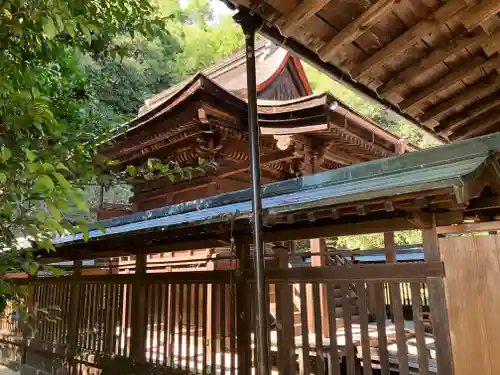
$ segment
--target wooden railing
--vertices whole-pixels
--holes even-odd
[[[48,373],[105,374],[111,368],[117,374],[149,371],[163,373],[175,372],[210,374],[250,374],[253,366],[253,336],[255,324],[251,298],[254,286],[252,272],[247,270],[242,272],[228,271],[180,272],[166,274],[75,276],[18,281],[28,284],[32,292],[29,304],[30,318],[21,326],[8,316],[0,321],[3,342],[11,348],[11,359]],[[270,333],[272,365],[281,374],[326,374],[339,375],[344,367],[347,375],[355,375],[362,365],[366,375],[376,368],[386,375],[394,369],[404,375],[414,371],[423,374],[436,373],[440,362],[448,359],[437,358],[433,346],[434,334],[423,325],[421,287],[429,277],[438,278],[443,276],[442,265],[436,262],[386,265],[354,265],[350,267],[316,267],[267,270],[268,281],[276,293],[273,297],[277,323]],[[409,291],[412,310],[411,319],[404,319],[402,285]],[[384,284],[389,284],[394,322],[388,321],[385,307]],[[374,315],[369,314],[370,297],[374,300]],[[349,290],[352,285],[358,297],[354,301]],[[299,308],[294,308],[294,298],[298,300]],[[9,359],[4,349],[3,363]]]

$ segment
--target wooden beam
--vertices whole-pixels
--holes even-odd
[[[461,19],[462,23],[468,31],[472,31],[477,27],[483,22],[487,20],[491,17],[496,15],[500,10],[500,2],[496,0],[482,0],[465,14]]]
[[[483,50],[488,57],[492,55],[496,52],[500,50],[500,31],[498,31],[489,36],[489,37],[482,45]]]
[[[475,136],[485,133],[489,129],[495,126],[500,122],[500,109],[487,113],[475,122],[468,124],[457,131],[452,133],[448,138],[452,141],[469,138]]]
[[[444,276],[444,268],[442,262],[438,261],[433,261],[418,263],[382,264],[375,265],[355,264],[348,267],[304,267],[284,269],[271,269],[267,271],[267,277],[270,283],[281,283],[326,282],[353,282],[362,280],[365,281],[397,281],[424,280],[428,277],[440,277]]]
[[[338,33],[327,43],[320,49],[319,54],[320,58],[324,61],[327,61],[331,59],[348,44],[354,41],[371,27],[390,13],[395,5],[401,1],[399,0],[379,0],[362,14]]]
[[[407,218],[395,218],[393,219],[386,219],[366,221],[361,221],[356,223],[352,223],[313,227],[307,228],[300,228],[277,230],[270,232],[264,232],[264,238],[265,242],[270,242],[296,240],[324,237],[351,235],[377,233],[381,233],[390,229],[397,231],[400,230],[417,229],[417,227],[409,222]],[[244,240],[252,241],[250,236]]]
[[[351,71],[351,76],[358,79],[363,76],[367,76],[386,62],[399,54],[434,29],[443,22],[447,21],[456,14],[467,8],[467,6],[463,0],[450,0],[434,12],[426,19],[421,21],[365,60]]]
[[[457,95],[449,99],[442,102],[426,111],[419,119],[422,122],[426,122],[430,120],[438,120],[444,117],[457,107],[462,106],[463,108],[463,103],[468,103],[476,101],[478,98],[482,98],[494,92],[500,83],[500,76],[497,74],[492,75],[480,80]]]
[[[434,128],[434,131],[439,134],[443,134],[448,132],[452,132],[459,128],[463,127],[468,122],[477,117],[486,113],[487,112],[500,105],[500,93],[495,93],[475,103],[471,106],[460,112],[449,117],[442,121],[439,125]]]
[[[450,72],[433,84],[411,95],[400,104],[400,108],[404,111],[408,111],[409,109],[419,105],[456,83],[473,74],[484,70],[487,71],[499,68],[500,66],[500,58],[496,57],[492,59],[486,60],[481,56],[477,56],[466,63],[459,68]]]
[[[444,59],[464,49],[474,45],[480,44],[488,39],[490,37],[486,34],[473,37],[462,34],[449,41],[445,42],[442,46],[434,50],[426,56],[397,74],[381,87],[377,91],[382,97],[386,97],[390,93],[396,92],[401,89],[411,80],[419,76],[428,70],[432,69],[437,65],[442,64]]]
[[[491,209],[496,209],[500,208],[500,196],[492,196],[494,197],[483,198],[479,198],[472,200],[468,206],[467,205],[466,211],[475,211]]]
[[[300,2],[292,11],[283,16],[278,19],[276,23],[280,30],[283,35],[288,35],[292,33],[295,28],[305,23],[327,4],[331,1],[329,0],[309,0]]]
[[[459,234],[466,233],[481,232],[485,232],[497,230],[500,230],[500,221],[491,221],[493,222],[470,223],[466,223],[459,225],[454,225],[441,227],[437,227],[437,234],[442,235]]]

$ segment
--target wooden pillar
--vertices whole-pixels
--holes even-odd
[[[236,286],[236,316],[237,352],[237,360],[238,374],[243,375],[250,375],[252,362],[251,335],[251,306],[250,304],[252,300],[245,272],[250,270],[251,264],[249,256],[249,245],[236,240],[236,251],[239,261],[239,277]]]
[[[394,236],[394,232],[384,232],[384,251],[387,264],[393,263],[397,263],[397,256],[396,245]],[[388,314],[391,320],[394,322],[392,309],[393,309],[392,293],[389,293],[389,297],[390,303]]]
[[[276,284],[276,315],[278,335],[278,362],[279,372],[284,374],[295,373],[296,362],[295,360],[294,329],[294,322],[295,308],[293,300],[293,284]],[[284,269],[289,269],[289,252],[292,246],[285,242],[282,246],[278,246],[274,248],[275,254],[278,260],[278,267]]]
[[[327,262],[328,251],[325,238],[320,238],[316,239],[310,239],[311,247],[311,252],[320,254],[322,255],[311,256],[311,265],[314,267],[324,267],[328,265]],[[320,284],[320,299],[319,304],[321,309],[322,323],[322,332],[325,337],[328,333],[328,316],[327,295],[327,291],[326,284]],[[308,322],[310,331],[314,330],[313,326],[314,318],[314,314],[312,313],[312,289],[308,289],[308,300],[311,304],[309,310],[311,313],[308,314]]]
[[[396,245],[395,241],[394,232],[385,232],[384,235],[384,241],[385,253],[386,263],[397,263],[397,256]]]
[[[78,340],[79,320],[81,315],[80,312],[81,299],[80,286],[80,281],[82,262],[76,259],[73,263],[73,267],[72,282],[70,286],[69,316],[68,320],[67,337],[67,343],[68,347],[70,371],[74,375],[78,374],[77,364],[75,358],[77,350]]]
[[[147,259],[145,254],[138,254],[136,257],[134,281],[132,286],[131,325],[131,341],[130,345],[132,358],[134,358],[136,362],[143,363],[145,362],[147,332],[146,329],[147,324],[146,307],[146,288],[143,277],[146,273],[146,269]]]
[[[439,277],[427,277],[427,283],[429,294],[429,299],[433,331],[435,340],[436,356],[438,371],[439,374],[448,375],[453,375],[454,371],[453,366],[453,359],[447,305],[443,278]],[[424,256],[426,261],[441,261],[439,249],[438,237],[436,229],[435,217],[433,214],[433,220],[432,227],[423,229],[423,238]]]

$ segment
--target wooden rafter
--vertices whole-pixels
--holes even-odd
[[[445,58],[462,50],[471,46],[486,43],[490,37],[486,33],[478,36],[472,37],[462,34],[450,41],[445,42],[442,46],[434,50],[425,57],[419,60],[397,74],[376,91],[384,97],[391,93],[396,92],[402,88],[411,80],[419,76],[429,70],[442,63]]]
[[[321,59],[325,61],[329,60],[344,47],[355,40],[375,24],[386,16],[392,11],[394,6],[400,2],[400,0],[379,0],[362,14],[333,37],[319,52]]]
[[[500,108],[492,112],[488,112],[487,114],[476,121],[462,128],[450,135],[450,140],[454,141],[471,137],[483,134],[489,129],[497,125],[500,121]]]
[[[500,2],[496,0],[483,0],[476,5],[468,12],[462,17],[462,23],[468,31],[472,31],[483,22],[500,11]]]
[[[450,132],[464,126],[468,122],[475,118],[500,105],[500,93],[497,92],[479,101],[468,107],[462,111],[451,116],[440,122],[440,124],[434,128],[435,133],[443,134],[446,132]]]
[[[500,67],[500,58],[498,57],[486,60],[481,56],[477,56],[459,68],[450,72],[433,84],[411,95],[399,105],[403,111],[407,111],[411,108],[418,106],[435,95],[467,77],[482,70],[487,70],[495,69]]]
[[[277,22],[280,26],[279,25],[281,32],[285,35],[289,35],[295,28],[304,23],[308,21],[313,15],[324,7],[331,0],[312,0],[308,1],[303,1],[298,4],[291,12],[287,14],[282,16]]]
[[[368,75],[387,61],[403,51],[427,34],[441,22],[445,22],[458,13],[467,8],[466,3],[462,0],[450,0],[434,12],[426,19],[421,21],[385,46],[353,69],[351,75],[355,78]]]
[[[488,37],[488,38],[482,45],[483,50],[487,56],[490,56],[496,52],[500,50],[500,31],[497,31]]]
[[[446,100],[427,110],[423,115],[419,117],[419,121],[425,122],[432,120],[438,120],[441,118],[445,117],[457,107],[463,106],[480,98],[482,98],[494,92],[496,87],[500,86],[500,77],[498,74],[494,74],[479,81],[473,85],[465,89],[464,91],[448,100]]]

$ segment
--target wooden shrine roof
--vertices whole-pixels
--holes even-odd
[[[181,178],[171,182],[167,177],[155,182],[134,181],[134,196],[131,201],[142,209],[193,199],[204,194],[201,190],[193,193],[193,188],[217,183],[219,193],[246,188],[250,183],[248,171],[249,167],[246,89],[245,65],[244,54],[238,53],[223,62],[152,98],[141,110],[138,116],[127,124],[125,131],[114,136],[111,142],[101,148],[101,152],[114,160],[116,169],[123,169],[127,165],[143,166],[151,157],[165,162],[175,162],[182,166],[195,165],[200,158],[216,162],[218,168],[196,173],[188,186]],[[416,151],[416,147],[352,110],[328,93],[310,94],[310,88],[299,60],[282,49],[265,42],[258,42],[257,67],[259,74],[258,108],[261,131],[261,157],[263,182],[268,183],[394,155],[398,153]]]
[[[427,225],[430,213],[435,213],[438,224],[461,223],[467,214],[497,215],[500,197],[500,166],[498,161],[500,149],[500,133],[453,144],[359,164],[313,175],[266,185],[262,189],[264,218],[265,222],[264,232],[265,242],[336,235],[357,234],[416,228]],[[251,190],[243,190],[142,212],[100,222],[105,232],[98,229],[90,231],[90,242],[83,242],[81,234],[55,238],[56,251],[47,255],[58,259],[79,256],[85,258],[121,255],[138,251],[158,252],[219,246],[228,243],[231,236],[250,240],[248,220],[251,214]]]
[[[257,42],[255,47],[257,91],[260,93],[259,97],[266,97],[265,91],[271,86],[278,76],[288,76],[296,91],[294,97],[305,96],[312,94],[311,88],[299,59],[284,49],[279,47],[268,40],[262,39]],[[228,91],[240,97],[246,97],[247,78],[246,75],[246,58],[245,51],[242,50],[201,71],[200,74],[216,83]],[[146,113],[164,102],[181,90],[189,83],[193,76],[168,89],[161,92],[147,99],[144,104],[139,110],[139,115]],[[281,99],[279,98],[267,95],[267,99]]]
[[[500,67],[500,0],[337,0],[223,0],[229,5],[243,10],[240,17],[252,22],[264,22],[259,32],[320,68],[334,78],[381,103],[444,140],[454,141],[500,131],[500,77],[498,71]]]

